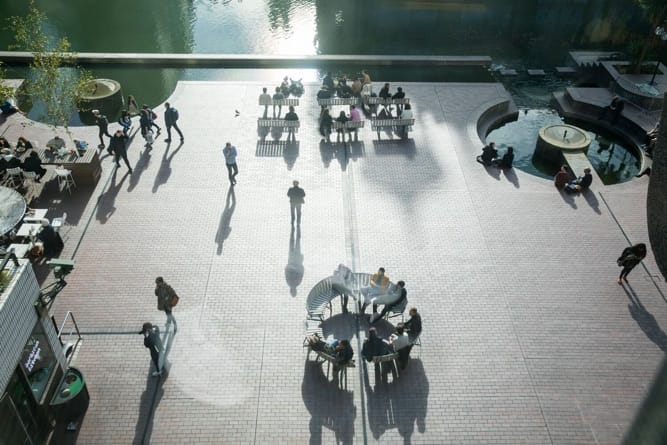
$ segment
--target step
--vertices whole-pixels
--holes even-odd
[[[530,76],[545,76],[546,74],[544,70],[540,69],[528,69],[527,71]]]
[[[572,67],[556,67],[555,70],[558,75],[567,76],[571,76],[576,74],[577,73],[577,69]]]
[[[502,76],[515,76],[518,74],[516,70],[512,69],[503,69],[499,70],[499,72]]]

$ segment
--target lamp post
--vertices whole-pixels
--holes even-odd
[[[655,30],[655,34],[659,39],[663,41],[667,41],[667,30],[662,26],[657,26]],[[650,82],[649,81],[649,85],[655,85],[655,78],[657,74],[660,63],[659,58],[658,56],[656,63],[655,69]]]

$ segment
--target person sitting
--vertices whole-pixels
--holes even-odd
[[[290,89],[289,78],[288,76],[285,76],[282,81],[280,86],[280,90],[286,99],[288,97],[290,93]]]
[[[338,81],[337,92],[337,96],[341,98],[348,98],[352,97],[353,91],[352,93],[352,88],[347,84],[347,80],[345,76],[344,76]]]
[[[352,91],[352,95],[356,97],[359,97],[361,93],[362,89],[362,85],[361,80],[358,78],[353,81],[351,89]]]
[[[336,121],[344,125],[343,126],[342,128],[337,129],[337,142],[339,142],[342,133],[343,143],[345,142],[345,133],[346,131],[344,126],[345,124],[349,119],[346,114],[342,109],[339,115],[336,119]],[[351,141],[351,134],[350,137],[350,143]]]
[[[348,339],[343,339],[338,342],[334,349],[335,365],[338,368],[346,366],[353,360],[354,352],[350,343]]]
[[[389,91],[390,85],[389,83],[385,83],[383,87],[380,91],[378,95],[379,95],[379,97],[386,100],[391,98],[391,94]]]
[[[554,184],[558,189],[565,187],[568,181],[569,177],[569,173],[566,165],[563,165],[554,177]]]
[[[420,335],[422,331],[422,326],[421,317],[416,308],[412,307],[409,311],[410,319],[406,322],[404,324],[405,331],[407,332],[411,343],[414,343]]]
[[[48,220],[45,219],[41,221],[42,228],[37,235],[37,237],[43,244],[43,255],[48,258],[50,258],[58,254],[63,248],[64,244],[59,234],[50,224]]]
[[[368,305],[373,297],[385,294],[389,291],[390,279],[385,273],[385,269],[381,266],[376,273],[372,275],[369,285],[361,288],[360,292],[363,297],[362,300],[362,306],[360,312],[362,314],[364,313],[365,309]]]
[[[125,110],[123,110],[118,122],[120,126],[121,125],[124,136],[129,136],[129,132],[132,126],[132,122],[130,118],[129,113]]]
[[[19,152],[23,152],[29,149],[32,149],[33,147],[32,143],[24,137],[20,136],[17,141],[16,146],[16,150]]]
[[[389,349],[394,352],[398,352],[398,357],[397,361],[401,370],[406,368],[412,346],[412,345],[408,336],[405,332],[404,323],[398,323],[395,333],[390,336],[389,341]]]
[[[327,108],[324,108],[321,115],[320,119],[320,123],[319,130],[323,138],[322,140],[323,142],[326,138],[326,142],[330,142],[330,135],[332,131],[333,120]]]
[[[498,157],[498,153],[495,147],[495,142],[491,142],[482,148],[482,155],[477,157],[477,161],[483,164],[488,166],[492,165],[492,160]]]
[[[262,90],[262,94],[260,94],[259,99],[259,103],[260,105],[264,105],[264,109],[263,118],[267,118],[268,114],[268,107],[271,103],[271,95],[268,94],[267,89],[268,88],[263,88]]]
[[[323,77],[322,86],[325,88],[332,94],[335,92],[334,81],[331,72],[328,72],[324,78]]]
[[[284,119],[287,121],[299,121],[298,116],[295,112],[294,106],[289,105],[289,110],[286,114]],[[287,141],[289,141],[291,136],[292,141],[295,141],[295,127],[293,126],[288,126],[287,129],[288,133],[287,137]]]
[[[392,97],[392,99],[403,99],[405,98],[405,94],[403,91],[402,87],[398,87],[396,92]],[[403,111],[403,105],[401,104],[397,104],[397,116],[400,117]]]
[[[12,148],[8,140],[4,137],[0,136],[0,149],[5,148],[10,149]]]
[[[328,99],[332,97],[332,93],[324,86],[322,86],[318,92],[317,94],[317,98],[318,100],[323,99]],[[325,105],[322,105],[322,109],[324,109]]]
[[[275,101],[281,101],[285,99],[284,95],[281,91],[280,87],[276,87],[275,92],[272,99],[273,99],[274,103],[273,108],[273,118],[279,117],[280,118],[282,107],[282,105],[277,105],[275,103]],[[279,106],[278,107],[278,115],[276,116],[276,106]]]
[[[363,78],[362,83],[364,85],[372,85],[372,82],[369,74],[367,70],[365,70],[365,69],[361,71],[362,77]]]
[[[55,136],[55,137],[47,142],[46,147],[51,150],[56,152],[60,150],[61,149],[66,148],[66,145],[64,140],[58,136]]]
[[[398,117],[401,119],[413,119],[414,117],[412,109],[410,104],[405,104],[405,106],[403,110],[402,109],[402,114]],[[400,134],[403,139],[407,138],[408,134],[408,127],[410,126],[405,125],[401,127]]]
[[[0,105],[0,111],[4,117],[13,114],[17,112],[21,114],[26,114],[18,108],[19,107],[15,105],[11,99],[7,98],[3,100],[2,105]]]
[[[498,168],[507,169],[512,168],[514,157],[514,152],[513,154],[514,148],[510,145],[502,158],[496,158],[492,160],[492,164]]]
[[[611,122],[614,125],[618,119],[621,115],[625,105],[624,100],[617,96],[613,96],[612,100],[608,106],[604,107],[602,111],[598,117],[599,120],[605,119],[610,111],[612,115]]]
[[[4,161],[3,166],[4,169],[16,168],[21,166],[21,161],[13,155],[11,149],[6,148],[2,148],[0,151],[2,161]]]
[[[407,298],[407,292],[404,281],[399,281],[389,290],[388,294],[399,296],[391,301],[386,301],[384,307],[378,316],[377,313],[378,305],[382,303],[377,299],[373,299],[373,310],[374,316],[371,320],[371,323],[374,323],[381,319],[389,312],[406,304]]]
[[[76,149],[80,151],[84,151],[87,150],[89,144],[86,141],[82,140],[74,139],[73,142],[75,146]]]
[[[578,192],[582,192],[586,190],[591,186],[593,178],[591,172],[591,168],[584,168],[584,175],[579,177],[576,179],[565,185],[565,190],[570,193]]]
[[[369,362],[373,361],[373,358],[376,357],[385,355],[389,353],[388,344],[380,338],[377,334],[376,328],[370,327],[368,333],[368,338],[364,342],[361,354],[366,361]]]
[[[47,173],[46,169],[42,167],[42,162],[38,155],[35,151],[31,151],[28,156],[23,162],[22,169],[27,172],[33,172],[38,175],[35,181],[39,183],[41,178]]]

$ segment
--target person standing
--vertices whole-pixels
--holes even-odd
[[[127,148],[126,146],[128,138],[124,135],[122,130],[118,129],[114,135],[111,139],[110,144],[108,150],[109,154],[113,154],[114,155],[116,167],[120,167],[119,161],[121,157],[124,161],[128,169],[130,174],[133,172],[128,160],[127,155]]]
[[[166,327],[168,331],[170,325],[173,321],[175,334],[177,331],[177,324],[172,312],[173,308],[178,301],[178,297],[173,288],[164,281],[163,277],[157,277],[155,280],[156,285],[155,292],[157,299],[157,306],[158,310],[164,311],[167,316],[167,320]]]
[[[274,103],[273,106],[273,118],[280,118],[282,107],[282,102],[278,105],[277,106],[275,102],[284,100],[285,98],[279,87],[275,87],[275,92],[272,98]],[[276,105],[278,108],[278,113],[276,117],[276,114]]]
[[[181,142],[184,142],[184,137],[180,129],[177,124],[177,120],[179,119],[179,114],[177,110],[173,107],[171,107],[169,102],[165,102],[165,107],[164,118],[167,131],[167,138],[164,142],[171,143],[171,128],[173,127],[178,133],[180,137]]]
[[[144,346],[149,349],[152,360],[155,365],[156,370],[151,374],[156,377],[162,375],[162,370],[159,363],[161,354],[163,353],[163,345],[159,335],[159,331],[157,327],[152,325],[150,322],[143,323],[142,330],[138,333],[144,336]]]
[[[272,99],[270,94],[268,94],[267,89],[265,86],[262,90],[262,94],[260,94],[259,99],[259,103],[260,105],[264,105],[264,109],[263,118],[267,118],[268,114],[268,106],[271,105]]]
[[[103,139],[105,135],[111,139],[112,136],[108,133],[108,127],[109,123],[107,117],[104,115],[100,114],[99,110],[92,110],[93,115],[94,115],[96,120],[95,122],[99,129],[99,135],[100,143],[97,148],[104,149],[105,147],[105,143]]]
[[[121,125],[123,133],[126,137],[129,136],[129,131],[131,130],[132,124],[129,114],[126,110],[123,110],[119,119],[118,124]]]
[[[235,186],[236,182],[235,178],[238,173],[238,167],[236,161],[237,156],[237,152],[236,147],[227,142],[223,150],[223,154],[225,159],[225,163],[228,171],[228,177],[231,184]]]
[[[628,282],[627,277],[631,270],[633,270],[645,257],[647,252],[645,243],[641,243],[625,248],[617,261],[618,266],[622,266],[623,268],[617,280],[617,284],[621,285],[623,279],[626,283]]]
[[[291,225],[294,226],[295,217],[295,213],[296,215],[297,226],[300,226],[301,214],[301,206],[304,204],[305,192],[302,188],[299,187],[299,181],[295,180],[293,182],[293,186],[288,190],[287,195],[290,199],[291,217]]]
[[[294,106],[289,105],[289,110],[286,114],[284,119],[287,121],[298,122],[298,116],[295,112]],[[291,137],[291,141],[295,142],[295,127],[291,126],[288,126],[287,129],[288,130],[287,141],[289,142]]]

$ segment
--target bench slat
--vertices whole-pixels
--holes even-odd
[[[392,105],[397,104],[404,105],[410,103],[410,98],[395,98],[397,99],[390,98],[386,99],[379,97],[367,97],[367,103],[373,105],[378,105],[376,104],[385,105]]]
[[[290,98],[286,99],[282,99],[276,100],[271,99],[263,100],[259,99],[259,105],[262,106],[280,105],[283,106],[298,106],[299,104],[299,99],[297,98]]]
[[[362,120],[360,121],[348,121],[343,124],[343,123],[335,121],[334,120],[332,129],[343,129],[341,128],[350,129],[354,129],[363,128],[364,126],[364,122],[366,122]]]
[[[359,100],[357,97],[352,97],[350,98],[336,98],[318,99],[318,104],[321,106],[346,105],[357,105]]]

